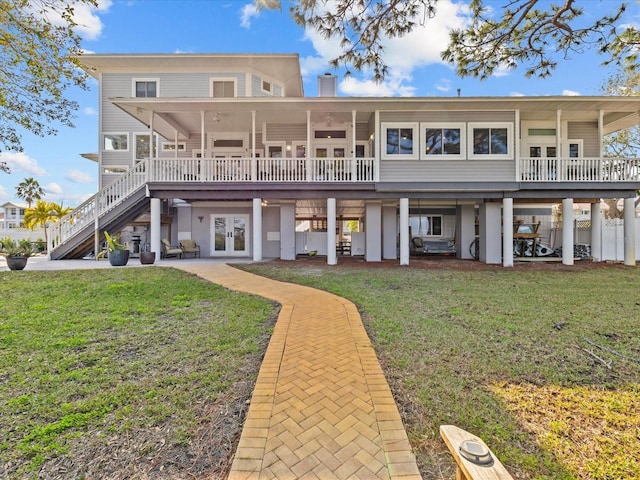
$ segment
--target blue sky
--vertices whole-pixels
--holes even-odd
[[[327,63],[339,50],[337,43],[321,39],[313,32],[305,32],[290,19],[287,11],[256,11],[251,0],[102,0],[98,10],[76,9],[85,50],[97,53],[296,53],[300,55],[306,96],[316,96],[316,76],[331,71]],[[437,17],[404,38],[391,41],[386,47],[385,59],[392,71],[383,84],[374,84],[366,72],[346,81],[339,70],[339,95],[390,96],[456,96],[459,88],[462,96],[561,95],[598,95],[602,84],[611,72],[600,65],[604,58],[590,51],[563,61],[550,79],[525,79],[522,70],[503,72],[485,81],[457,78],[453,69],[440,61],[438,53],[446,47],[448,29],[463,26],[466,1],[439,0]],[[34,177],[45,190],[47,200],[74,207],[97,191],[98,165],[81,157],[81,153],[96,152],[98,147],[98,98],[97,83],[90,81],[90,91],[70,90],[67,95],[79,102],[75,129],[60,127],[57,137],[40,138],[24,132],[22,140],[24,153],[0,153],[0,159],[7,162],[13,171],[9,175],[0,173],[0,204],[16,200],[15,187],[27,177]],[[589,16],[598,17],[613,10],[619,2],[615,0],[582,0]],[[631,0],[624,23],[639,23],[640,6],[636,0]],[[498,10],[507,0],[490,0]]]

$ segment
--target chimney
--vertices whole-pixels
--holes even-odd
[[[329,73],[324,73],[326,74],[318,76],[318,97],[337,97],[337,77]]]

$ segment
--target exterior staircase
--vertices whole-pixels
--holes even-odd
[[[145,160],[140,162],[111,184],[98,192],[57,222],[48,225],[48,251],[52,260],[81,258],[94,249],[96,229],[101,235],[105,230],[114,232],[119,231],[130,223],[136,218],[149,210],[150,203],[146,193],[148,165],[149,161]]]

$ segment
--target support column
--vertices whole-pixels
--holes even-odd
[[[328,265],[337,265],[336,242],[336,198],[328,198],[327,201],[327,261]]]
[[[156,261],[160,261],[162,255],[161,238],[161,200],[158,198],[150,198],[150,251],[156,253]]]
[[[296,256],[296,244],[295,221],[295,202],[287,203],[282,202],[280,206],[280,258],[283,260],[295,260]]]
[[[501,204],[497,202],[486,202],[479,205],[479,260],[484,263],[491,264],[498,264],[502,263],[501,219]]]
[[[410,245],[409,230],[409,198],[400,198],[399,218],[400,232],[399,231],[400,241],[400,265],[409,265],[410,252],[409,243]]]
[[[573,199],[569,198],[567,199],[563,199],[562,204],[562,216],[563,220],[562,225],[562,263],[566,265],[574,265],[574,230]]]
[[[635,266],[636,264],[636,244],[635,221],[635,198],[624,198],[624,211],[623,215],[624,221],[624,265]]]
[[[382,210],[382,258],[386,259],[393,260],[398,258],[398,209],[396,204],[391,205],[383,205]]]
[[[503,198],[502,212],[503,219],[502,232],[503,244],[502,248],[503,252],[503,267],[514,267],[513,242],[513,198]]]
[[[591,254],[593,262],[598,262],[602,261],[602,216],[600,203],[591,203],[591,227],[590,231],[591,239]]]
[[[262,198],[253,198],[253,260],[257,262],[262,261]]]
[[[470,250],[471,243],[475,240],[475,205],[470,204],[456,206],[456,230],[457,234],[456,251],[456,257],[463,259],[473,259]]]
[[[379,262],[382,260],[381,250],[382,212],[382,206],[381,202],[372,201],[365,204],[366,225],[365,226],[365,257],[366,261]]]

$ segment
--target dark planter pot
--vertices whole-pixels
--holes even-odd
[[[116,250],[109,252],[108,258],[111,265],[114,266],[125,266],[128,262],[130,251],[125,249],[121,250]]]
[[[153,264],[155,261],[155,252],[141,252],[140,255],[140,263],[143,264]]]
[[[26,266],[29,257],[23,256],[6,256],[7,267],[11,270],[23,270]]]

